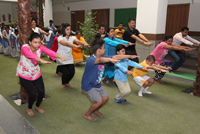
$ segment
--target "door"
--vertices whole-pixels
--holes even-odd
[[[172,35],[172,37],[175,33],[180,32],[181,28],[187,26],[188,26],[188,22],[189,12],[190,4],[178,4],[174,5],[168,5],[167,12],[166,30],[166,32],[167,35]]]
[[[75,31],[79,30],[80,23],[79,25],[78,21],[79,22],[83,23],[85,18],[85,11],[71,11],[71,27],[74,32],[77,32]]]
[[[103,25],[107,28],[109,28],[109,14],[110,10],[108,9],[96,9],[91,11],[93,12],[91,13],[97,13],[95,15],[96,19],[95,17],[96,24],[101,25]]]

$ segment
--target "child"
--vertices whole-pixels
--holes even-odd
[[[93,53],[93,55],[87,59],[86,65],[85,66],[85,70],[82,78],[82,82],[81,86],[82,90],[86,91],[86,92],[92,101],[94,101],[96,102],[92,104],[88,110],[84,115],[84,119],[85,118],[91,121],[95,121],[97,119],[90,115],[93,113],[101,117],[104,115],[102,113],[98,111],[100,107],[104,105],[107,101],[109,97],[108,96],[101,84],[101,79],[103,75],[104,69],[104,65],[103,63],[109,62],[116,63],[120,61],[116,59],[130,58],[134,57],[129,55],[120,56],[116,55],[111,58],[101,57],[102,56],[103,56],[105,52],[105,48],[104,41],[101,39],[96,39],[92,42],[91,47],[91,49]]]
[[[44,30],[46,33],[50,33],[47,35],[43,34],[42,37],[43,35],[43,42],[47,44],[46,47],[49,49],[51,49],[51,46],[53,42],[55,35],[53,31],[47,29],[47,28]]]
[[[18,31],[16,28],[13,33],[12,31],[10,38],[11,40],[11,49],[12,47],[11,52],[11,56],[14,57],[18,57],[18,53],[19,41],[19,36]]]
[[[74,87],[70,84],[69,83],[73,77],[75,73],[74,63],[73,60],[72,51],[72,47],[80,48],[81,47],[80,45],[88,46],[89,45],[85,42],[82,42],[77,39],[73,36],[71,36],[71,28],[70,24],[66,23],[67,24],[62,24],[62,35],[58,37],[58,48],[57,53],[64,57],[69,58],[69,60],[67,61],[62,61],[59,59],[57,60],[57,64],[62,73],[62,88],[66,88],[66,86],[67,86],[71,88]],[[78,45],[73,44],[74,41]]]
[[[36,96],[36,94],[34,86],[36,86],[36,87],[38,91],[38,95],[36,104],[35,109],[40,113],[44,113],[44,110],[40,108],[39,107],[43,99],[45,90],[43,81],[39,66],[38,62],[46,64],[52,63],[48,61],[46,61],[40,58],[41,53],[43,52],[55,59],[55,58],[59,58],[63,61],[68,60],[68,59],[63,57],[41,45],[41,38],[39,34],[37,33],[32,33],[30,36],[29,40],[29,44],[24,44],[21,49],[21,53],[20,60],[17,67],[17,71],[16,75],[19,76],[20,82],[25,88],[27,91],[29,95],[28,101],[28,105],[27,114],[30,116],[34,116],[34,112],[32,110],[32,106],[35,100]]]
[[[133,74],[133,78],[137,84],[141,86],[141,88],[139,92],[138,91],[138,96],[142,97],[143,96],[142,93],[151,94],[152,94],[152,93],[146,90],[154,83],[154,79],[149,77],[150,76],[146,76],[146,75],[148,72],[148,70],[142,70],[138,68],[134,68]],[[167,72],[168,69],[167,68],[162,66],[158,66],[154,65],[155,61],[155,57],[153,55],[149,55],[144,61],[139,64],[147,69],[152,69],[164,72]]]
[[[4,31],[4,27],[1,27],[0,34],[0,54],[1,54],[5,53],[3,51],[3,37],[2,32]]]
[[[105,42],[105,55],[116,55],[116,46],[120,44],[122,44],[127,47],[130,45],[134,45],[134,44],[124,40],[119,39],[114,37],[114,29],[112,28],[108,28],[107,30],[107,34],[105,38],[103,39]],[[106,86],[106,82],[108,81],[112,83],[115,81],[113,81],[114,77],[114,64],[110,63],[107,63],[105,66],[104,77],[105,77],[102,82],[102,85],[105,86]]]
[[[11,52],[10,40],[11,32],[9,28],[9,27],[8,25],[2,33],[3,37],[4,51],[4,55],[9,56]]]
[[[116,84],[120,92],[120,93],[116,95],[115,100],[116,103],[121,103],[122,101],[124,102],[128,101],[124,98],[131,92],[130,86],[128,82],[127,75],[131,75],[134,73],[128,70],[128,66],[136,67],[142,69],[146,70],[145,67],[143,67],[137,63],[132,61],[128,59],[123,59],[122,61],[121,59],[119,63],[115,63],[115,76],[114,76]],[[125,46],[124,46],[121,44],[120,44],[116,46],[117,55],[121,55],[119,56],[125,55]],[[134,56],[134,58],[138,57],[139,56]]]
[[[56,33],[59,35],[55,37],[53,42],[53,46],[51,48],[52,51],[57,52],[58,48],[58,38],[61,34],[61,30],[57,30],[59,31]],[[60,76],[58,75],[61,74],[61,71],[60,71],[58,66],[57,65],[56,72],[56,76]],[[56,62],[56,61],[55,60],[55,62]]]

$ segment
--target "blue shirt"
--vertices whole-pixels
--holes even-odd
[[[101,81],[104,71],[104,64],[95,64],[95,62],[97,58],[93,55],[92,56],[88,58],[86,63],[84,73],[82,77],[82,81],[81,86],[82,90],[87,91],[88,91],[93,88],[100,88],[101,86]]]
[[[124,44],[128,44],[128,41],[123,40],[116,38],[111,39],[110,37],[107,37],[103,39],[105,42],[105,55],[116,55],[116,46],[119,44],[123,43]]]
[[[11,44],[12,42],[12,38],[13,40],[13,45],[15,49],[17,49],[19,45],[19,38],[18,40],[19,34],[14,36],[13,34],[15,33],[12,33],[10,37]],[[16,36],[16,37],[15,38],[15,36]]]
[[[49,24],[47,27],[48,30],[57,30],[57,29],[52,23],[51,27]]]
[[[121,59],[119,63],[115,63],[115,74],[114,78],[120,81],[128,81],[127,77],[127,73],[126,72],[128,68],[128,66],[136,67],[142,69],[142,66],[139,64],[135,62],[128,59]]]

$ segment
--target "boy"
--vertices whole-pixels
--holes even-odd
[[[116,38],[123,39],[123,34],[125,30],[123,28],[123,23],[119,23],[118,25],[118,29],[115,29],[114,33],[115,33]]]
[[[142,97],[143,96],[142,93],[151,94],[152,94],[152,93],[146,90],[154,83],[154,79],[149,77],[150,76],[146,76],[146,75],[148,72],[148,70],[142,70],[138,68],[134,68],[133,75],[132,75],[134,80],[137,84],[141,86],[141,88],[139,92],[138,91],[138,96]],[[144,61],[140,63],[140,65],[147,69],[152,69],[164,72],[169,72],[166,70],[168,70],[167,68],[159,65],[154,65],[155,59],[156,58],[152,55],[149,55]]]
[[[116,95],[115,100],[116,103],[126,102],[127,100],[126,101],[125,97],[130,94],[131,91],[130,86],[128,82],[127,75],[131,75],[134,73],[128,70],[128,66],[136,67],[141,69],[145,69],[145,67],[143,67],[137,63],[132,61],[128,59],[123,59],[122,61],[121,59],[119,63],[115,63],[115,76],[114,76],[116,84],[117,85],[120,92],[120,93]],[[125,55],[126,51],[125,50],[125,46],[124,46],[121,44],[120,44],[116,46],[117,55],[121,56]],[[139,56],[135,56],[135,58],[137,57]]]
[[[134,58],[135,56],[128,55],[120,56],[116,55],[111,58],[101,57],[102,56],[103,56],[105,52],[105,48],[104,41],[101,39],[95,39],[91,44],[91,49],[93,53],[93,55],[87,59],[86,65],[85,66],[85,70],[82,78],[82,82],[81,86],[82,90],[86,91],[86,92],[91,100],[96,102],[92,104],[88,110],[84,115],[84,119],[85,118],[91,121],[95,121],[97,119],[90,115],[93,113],[101,117],[104,115],[102,113],[97,110],[106,103],[109,97],[108,96],[101,84],[101,79],[103,75],[104,71],[104,65],[103,63],[109,62],[116,63],[120,61],[117,59],[130,58]]]

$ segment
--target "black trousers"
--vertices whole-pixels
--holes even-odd
[[[75,71],[74,64],[67,64],[65,65],[60,65],[58,66],[60,71],[62,72],[62,84],[65,85],[63,84],[68,84],[73,77],[75,73]]]
[[[28,93],[29,96],[28,101],[28,108],[31,109],[32,109],[33,104],[36,98],[36,92],[35,87],[36,87],[38,94],[37,103],[36,101],[36,106],[39,107],[43,99],[45,92],[44,84],[43,81],[42,76],[40,77],[36,80],[32,81],[24,79],[20,77],[19,76],[20,82],[24,87]]]

